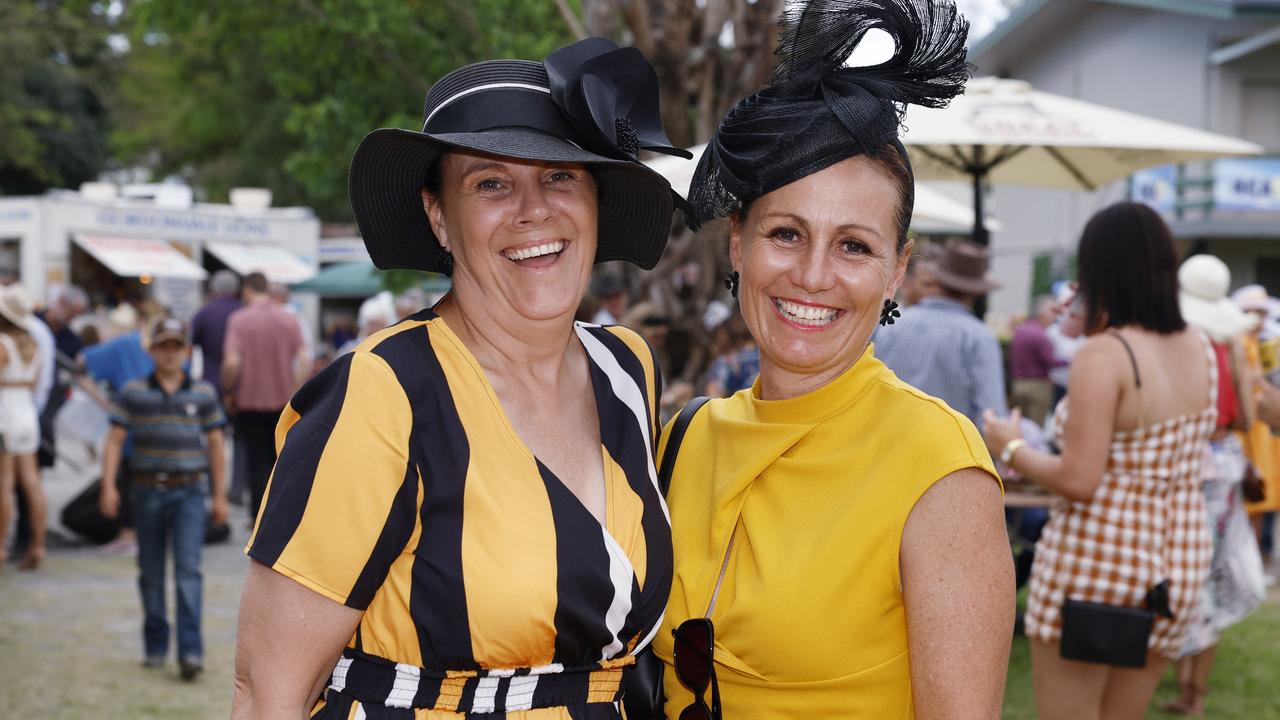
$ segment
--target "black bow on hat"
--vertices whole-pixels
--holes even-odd
[[[691,159],[693,154],[672,145],[663,128],[659,108],[659,89],[657,74],[642,53],[634,47],[620,47],[605,38],[593,37],[575,43],[550,54],[543,62],[549,80],[552,100],[565,114],[579,135],[583,147],[608,157],[635,160],[640,149]]]

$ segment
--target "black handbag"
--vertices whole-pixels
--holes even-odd
[[[1060,645],[1060,656],[1065,659],[1123,667],[1144,668],[1147,662],[1149,639],[1157,615],[1173,618],[1168,602],[1168,583],[1163,581],[1148,592],[1143,607],[1139,608],[1068,599],[1064,601],[1062,608],[1062,635]]]
[[[623,681],[624,694],[622,699],[627,720],[663,720],[665,699],[663,691],[664,665],[650,647],[646,647],[637,657],[635,666],[625,673]],[[700,396],[694,398],[681,410],[673,424],[661,465],[658,471],[658,481],[660,490],[665,497],[670,486],[675,459],[684,435],[693,417],[710,398]]]

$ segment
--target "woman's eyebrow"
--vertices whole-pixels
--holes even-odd
[[[462,177],[477,172],[489,170],[505,170],[505,164],[490,160],[479,160],[463,169]]]

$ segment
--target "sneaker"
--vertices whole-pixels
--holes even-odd
[[[163,668],[165,663],[165,657],[162,655],[158,656],[149,656],[145,657],[142,664],[144,668],[151,669],[156,669]]]
[[[185,681],[193,681],[203,670],[202,659],[189,656],[188,658],[182,658],[179,662],[181,678]]]
[[[98,554],[102,556],[136,556],[137,550],[137,545],[134,537],[131,533],[127,535],[121,535],[114,540],[98,548]]]

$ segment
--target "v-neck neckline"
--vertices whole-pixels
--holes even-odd
[[[574,499],[576,506],[615,540],[613,524],[614,497],[609,456],[603,442],[605,417],[600,412],[600,389],[596,383],[595,374],[599,369],[582,341],[581,334],[585,329],[581,324],[575,321],[573,326],[574,338],[579,344],[587,364],[588,382],[591,388],[593,404],[596,409],[601,471],[598,481],[603,484],[604,500],[602,517],[597,517],[575,492],[547,465],[536,455],[516,430],[490,380],[476,357],[449,325],[443,316],[436,314],[434,320],[450,342],[457,347],[462,357],[477,375],[502,425],[522,453],[537,467],[544,468],[547,475]]]

